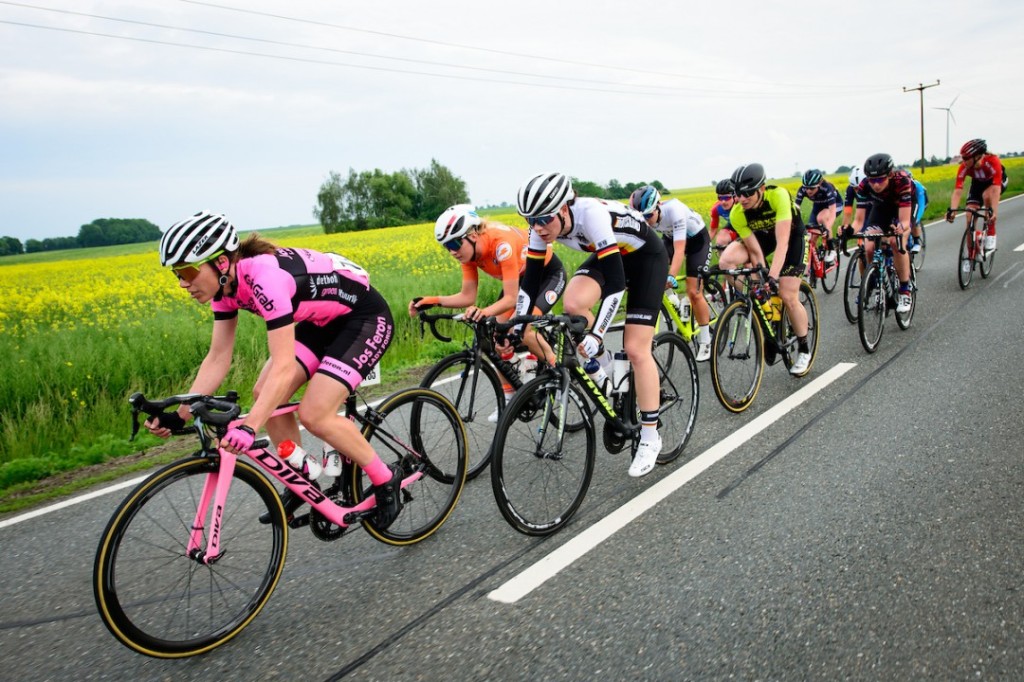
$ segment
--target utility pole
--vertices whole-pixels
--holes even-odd
[[[920,117],[921,158],[921,169],[922,176],[925,172],[924,124],[923,113],[923,92],[925,89],[939,85],[940,81],[937,79],[935,83],[927,85],[920,84],[916,87],[903,87],[904,92],[919,91]]]

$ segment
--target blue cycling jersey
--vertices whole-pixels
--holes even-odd
[[[914,208],[913,221],[915,223],[921,222],[926,207],[928,202],[928,198],[926,188],[916,178],[913,182],[914,187],[913,204]]]

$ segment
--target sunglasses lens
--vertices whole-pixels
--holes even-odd
[[[181,280],[191,283],[200,273],[199,267],[192,265],[187,265],[179,268],[174,268],[173,271],[176,277]]]
[[[545,226],[551,223],[554,219],[555,215],[548,215],[539,217],[529,218],[527,222],[531,226]]]
[[[731,199],[734,197],[731,195],[718,195],[718,200],[721,201],[726,201]]]
[[[454,238],[444,243],[445,248],[450,251],[456,251],[460,249],[463,241],[462,238]]]

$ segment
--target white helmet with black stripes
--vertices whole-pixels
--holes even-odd
[[[529,218],[536,218],[554,214],[564,205],[573,198],[574,194],[570,178],[562,173],[549,172],[535,175],[525,182],[520,188],[517,195],[517,204],[518,212],[523,216]]]
[[[239,239],[235,228],[223,214],[201,211],[196,214],[174,224],[163,234],[159,247],[161,266],[171,266],[203,262],[219,252],[235,252],[239,247]]]

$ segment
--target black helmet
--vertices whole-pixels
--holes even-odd
[[[718,182],[716,186],[716,193],[721,196],[730,195],[735,195],[735,187],[731,179],[723,179]]]
[[[741,195],[745,193],[749,195],[764,185],[766,179],[764,170],[762,165],[757,163],[750,164],[738,167],[733,173],[731,177],[731,181],[737,194]]]
[[[802,186],[808,188],[817,186],[823,181],[823,177],[821,171],[816,169],[809,169],[803,174],[802,181]]]
[[[894,169],[894,163],[891,155],[884,153],[879,153],[868,157],[863,167],[865,176],[869,178],[876,178],[886,176]]]

